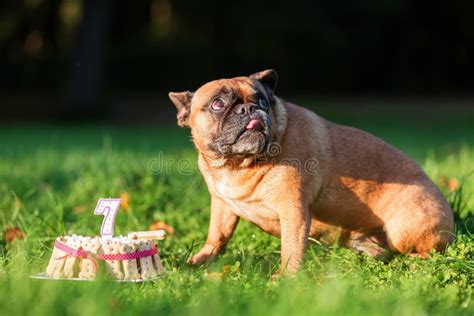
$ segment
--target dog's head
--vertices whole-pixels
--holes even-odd
[[[277,73],[273,70],[266,70],[248,76],[217,80],[206,83],[194,92],[172,92],[168,95],[177,108],[178,112],[177,117],[180,127],[190,127],[194,142],[199,151],[211,157],[222,158],[243,157],[254,156],[263,154],[267,147],[273,139],[275,132],[275,114],[274,108],[276,100],[274,92],[277,81]]]

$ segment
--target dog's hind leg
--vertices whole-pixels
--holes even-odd
[[[453,239],[452,229],[448,220],[447,223],[434,221],[432,217],[428,217],[425,219],[416,218],[416,220],[412,220],[405,218],[392,221],[386,224],[389,248],[394,251],[416,257],[427,258],[431,250],[442,251]]]
[[[453,241],[453,215],[449,205],[437,188],[429,180],[425,179],[420,181],[421,184],[408,186],[401,195],[391,206],[387,206],[386,213],[388,215],[385,220],[384,229],[386,233],[388,247],[393,251],[408,255],[422,258],[426,258],[432,250],[440,251],[444,250],[449,243]]]

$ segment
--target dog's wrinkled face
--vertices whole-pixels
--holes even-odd
[[[276,71],[266,70],[247,77],[241,77],[212,81],[202,86],[194,93],[190,92],[170,93],[170,98],[178,109],[178,124],[183,127],[191,127],[194,142],[200,151],[214,157],[229,158],[236,156],[244,156],[258,155],[264,152],[267,146],[272,140],[273,127],[274,123],[272,107],[275,101],[273,93],[277,79]]]

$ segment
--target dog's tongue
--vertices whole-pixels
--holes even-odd
[[[246,130],[250,130],[261,129],[262,127],[260,123],[257,119],[252,119],[248,124],[246,127]]]

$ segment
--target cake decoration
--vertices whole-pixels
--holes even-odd
[[[101,228],[101,237],[111,238],[113,235],[116,214],[121,204],[121,198],[113,199],[108,199],[100,198],[94,212],[95,215],[104,215],[104,217]]]
[[[101,236],[92,237],[75,235],[69,236],[63,236],[56,238],[51,256],[45,273],[33,276],[39,278],[82,280],[95,280],[100,269],[105,269],[106,275],[115,280],[137,282],[156,278],[164,273],[163,267],[156,244],[156,240],[164,240],[166,235],[164,230],[131,232],[126,236],[113,236],[115,216],[120,205],[120,199],[100,199],[93,214],[104,215],[101,231]]]

